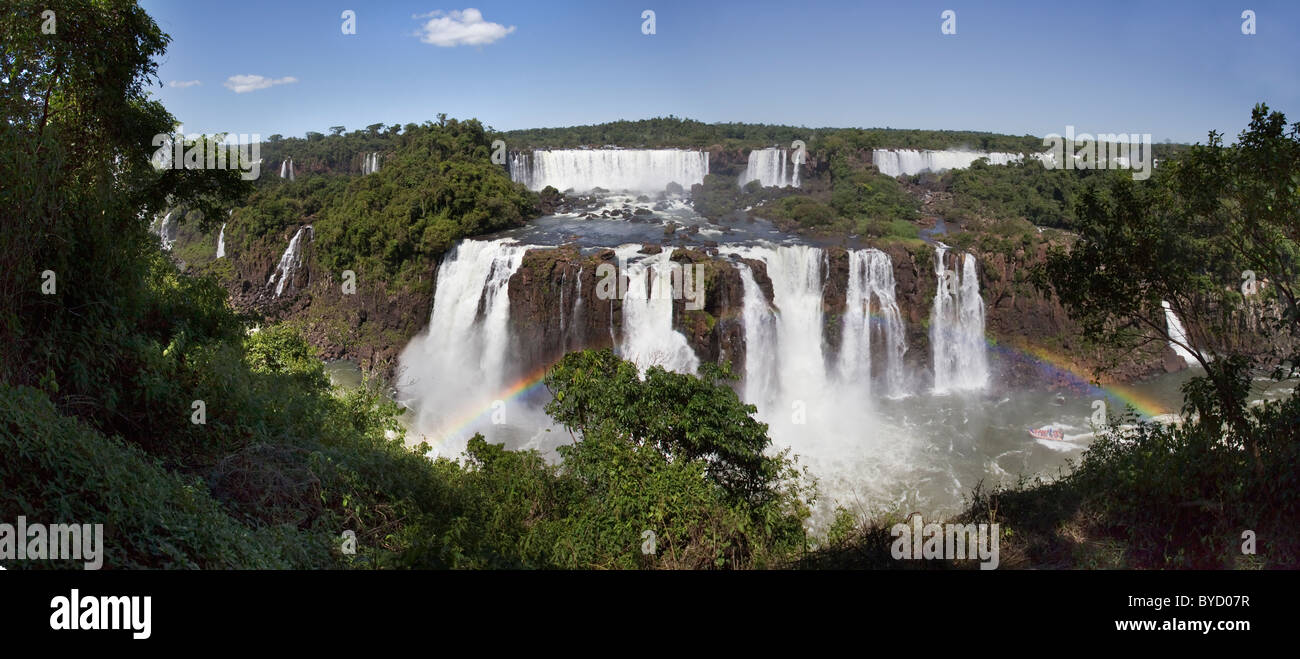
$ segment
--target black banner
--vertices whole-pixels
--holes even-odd
[[[493,635],[508,629],[532,629],[543,636],[622,629],[673,636],[691,632],[722,635],[706,642],[741,642],[734,630],[751,628],[789,635],[792,642],[819,646],[843,632],[886,638],[908,629],[905,638],[938,640],[925,630],[942,631],[942,638],[995,638],[1015,646],[1048,634],[1060,645],[1120,646],[1132,643],[1219,645],[1279,638],[1290,629],[1297,579],[1295,572],[1059,572],[965,571],[674,573],[670,572],[490,572],[34,572],[0,571],[0,627],[6,637],[39,640],[44,648],[86,644],[172,650],[271,642],[304,647],[423,641],[444,634],[488,633],[483,642],[504,640]]]

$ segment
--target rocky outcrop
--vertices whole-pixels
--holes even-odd
[[[268,282],[288,244],[301,225],[294,225],[279,232],[253,241],[246,247],[232,251],[229,260],[233,271],[225,280],[233,306],[239,311],[270,322],[288,321],[299,326],[324,360],[350,359],[366,371],[392,375],[400,353],[410,339],[427,326],[432,305],[436,265],[430,261],[414,284],[400,289],[359,272],[346,288],[343,273],[335,273],[321,267],[315,257],[314,241],[305,236],[301,243],[301,267],[296,268],[280,296],[275,295],[275,286]],[[241,237],[228,232],[227,241],[239,241]]]

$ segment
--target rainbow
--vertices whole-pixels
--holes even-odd
[[[494,410],[497,401],[510,401],[526,395],[544,386],[544,377],[550,365],[537,369],[516,380],[501,391],[496,399],[479,408],[473,409],[452,418],[444,431],[439,431],[440,437],[434,438],[425,438],[432,444],[439,444],[447,438],[461,435],[482,421],[487,421]]]
[[[1042,347],[1032,347],[1028,349],[1015,348],[986,339],[991,350],[1003,354],[1009,354],[1025,357],[1031,360],[1043,371],[1049,374],[1062,377],[1074,384],[1096,395],[1117,399],[1143,416],[1149,418],[1160,416],[1170,412],[1165,406],[1151,397],[1130,386],[1119,384],[1097,385],[1088,374],[1069,359]]]

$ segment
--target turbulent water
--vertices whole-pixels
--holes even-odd
[[[954,391],[983,389],[988,383],[989,376],[986,345],[984,335],[984,309],[973,255],[965,254],[960,275],[947,265],[947,248],[940,244],[936,249],[936,274],[938,282],[931,315],[930,330],[935,393],[944,394]]]
[[[670,183],[675,183],[688,190],[695,184],[702,183],[709,167],[708,152],[670,149],[648,150],[624,149],[568,149],[564,150],[540,150],[512,155],[509,168],[512,179],[536,191],[551,186],[561,191],[572,189],[581,192],[599,188],[618,191],[653,192],[663,191]]]
[[[302,260],[301,254],[302,240],[305,234],[310,234],[313,228],[309,225],[305,225],[298,230],[293,237],[267,282],[267,286],[275,284],[275,297],[280,297],[292,280],[295,270],[301,266]]]
[[[750,182],[756,180],[764,187],[799,187],[799,164],[792,162],[787,149],[771,148],[757,149],[750,152],[746,169],[739,179],[739,185],[744,186]]]
[[[987,158],[991,165],[1004,165],[1021,160],[1024,155],[1016,153],[945,150],[897,150],[877,149],[873,151],[872,161],[881,173],[890,176],[913,175],[925,172],[939,172],[955,169],[967,168],[981,158]]]

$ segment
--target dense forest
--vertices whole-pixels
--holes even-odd
[[[304,139],[270,136],[261,156],[269,164],[292,156],[298,177],[244,182],[234,170],[154,168],[152,138],[172,132],[176,119],[149,94],[170,39],[134,1],[19,3],[0,15],[0,76],[7,82],[0,103],[0,397],[0,517],[104,524],[108,568],[721,568],[890,567],[887,528],[897,517],[859,518],[845,510],[821,533],[806,530],[817,488],[792,457],[772,451],[766,427],[735,393],[729,368],[706,364],[698,377],[637,367],[606,350],[569,353],[545,376],[549,415],[575,438],[556,463],[474,439],[463,461],[425,458],[428,446],[406,447],[398,409],[379,376],[346,393],[331,387],[320,358],[297,329],[235,312],[218,267],[182,269],[148,229],[154,217],[172,208],[207,233],[233,210],[245,241],[311,221],[323,264],[402,285],[460,238],[520,225],[540,213],[540,200],[488,158],[495,138],[514,149],[587,145],[755,147],[803,139],[825,164],[825,175],[801,192],[740,188],[733,179],[710,178],[695,192],[697,206],[720,215],[757,203],[775,219],[808,230],[915,241],[927,193],[952,193],[935,208],[968,226],[966,240],[1038,241],[1036,225],[1070,231],[1034,276],[1035,285],[1058,297],[1092,340],[1119,350],[1170,336],[1151,320],[1166,300],[1195,327],[1226,340],[1205,342],[1204,373],[1185,387],[1187,420],[1179,426],[1116,422],[1062,479],[975,492],[961,519],[1002,522],[1007,567],[1291,567],[1300,566],[1297,397],[1252,405],[1247,392],[1254,377],[1294,378],[1300,357],[1284,349],[1300,328],[1300,126],[1261,105],[1234,145],[1212,134],[1206,144],[1176,150],[1149,181],[1045,169],[1038,162],[900,179],[881,176],[860,151],[888,147],[1039,151],[1040,139],[964,132],[800,128],[666,119],[496,133],[471,118],[308,134]],[[1243,317],[1264,319],[1248,331],[1280,340],[1263,346],[1234,344]],[[1234,549],[1245,528],[1257,532],[1269,551],[1245,559]],[[48,6],[60,11],[58,35],[41,33],[39,13]],[[1256,297],[1241,294],[1239,275],[1249,269],[1265,283]],[[643,528],[657,529],[657,555],[642,553]],[[369,153],[381,154],[378,173],[357,177]],[[357,537],[356,553],[343,552],[345,531]]]

